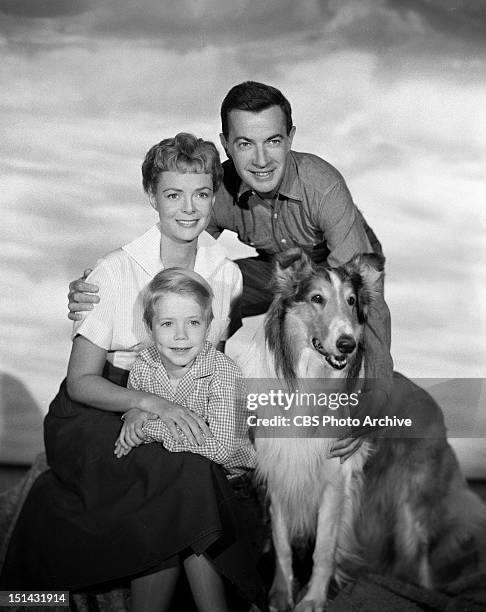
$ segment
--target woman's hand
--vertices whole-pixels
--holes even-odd
[[[152,394],[148,394],[145,403],[144,401],[143,409],[157,416],[167,427],[176,442],[183,442],[179,431],[182,431],[189,443],[197,445],[203,445],[206,439],[213,436],[206,422],[200,417],[187,408]]]

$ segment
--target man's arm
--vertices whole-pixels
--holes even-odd
[[[334,266],[344,265],[356,255],[362,253],[372,252],[372,248],[366,232],[364,220],[354,203],[344,180],[338,179],[317,204],[315,213],[317,217],[316,221],[323,233],[329,251],[328,260],[329,265]]]
[[[386,408],[393,388],[393,361],[390,353],[391,335],[391,322],[389,310],[382,291],[370,308],[368,320],[365,326],[364,339],[366,354],[365,365],[366,383],[360,399],[360,415],[380,416]],[[319,222],[330,253],[328,259],[330,265],[345,265],[355,254],[371,252],[381,246],[371,230],[369,232],[370,237],[374,238],[372,247],[366,231],[367,226],[361,214],[354,204],[344,181],[340,180],[328,191],[319,206]]]

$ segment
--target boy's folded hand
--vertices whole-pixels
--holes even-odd
[[[114,454],[119,458],[127,454],[133,448],[142,444],[145,440],[145,436],[143,432],[143,426],[146,421],[156,417],[156,415],[151,414],[136,408],[132,408],[125,413],[122,417],[123,423],[120,433],[115,443],[115,447]]]

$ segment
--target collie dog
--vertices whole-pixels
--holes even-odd
[[[434,581],[432,564],[459,555],[465,543],[486,528],[486,507],[467,487],[446,439],[442,413],[430,396],[398,373],[394,379],[394,415],[407,416],[411,395],[426,417],[420,419],[420,436],[406,439],[379,434],[365,441],[351,457],[342,463],[327,456],[334,439],[313,434],[298,426],[282,436],[256,433],[257,473],[267,487],[276,560],[274,578],[269,595],[270,610],[323,611],[331,578],[341,584],[367,570],[395,576],[431,588]],[[366,358],[362,338],[368,311],[383,282],[384,259],[376,255],[360,255],[341,268],[315,267],[300,249],[291,249],[277,257],[274,279],[274,300],[266,316],[264,329],[257,333],[242,368],[247,378],[279,378],[290,391],[305,388],[306,381],[317,382],[323,392],[329,387],[349,392],[351,383],[355,391],[359,373],[363,373],[362,357]],[[293,543],[314,542],[312,572],[307,586],[296,598],[293,569]]]

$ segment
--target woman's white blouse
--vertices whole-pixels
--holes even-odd
[[[152,342],[143,322],[142,293],[148,283],[163,267],[160,257],[160,225],[157,224],[131,243],[116,250],[99,260],[95,268],[87,280],[99,286],[100,302],[94,306],[93,310],[86,312],[83,319],[74,323],[72,337],[80,334],[98,346],[108,351],[108,358],[115,366],[130,369],[137,354]],[[207,280],[214,293],[213,306],[214,319],[209,330],[208,340],[215,345],[220,341],[226,340],[231,306],[242,294],[242,277],[238,266],[226,257],[225,250],[206,231],[199,235],[194,270]]]

